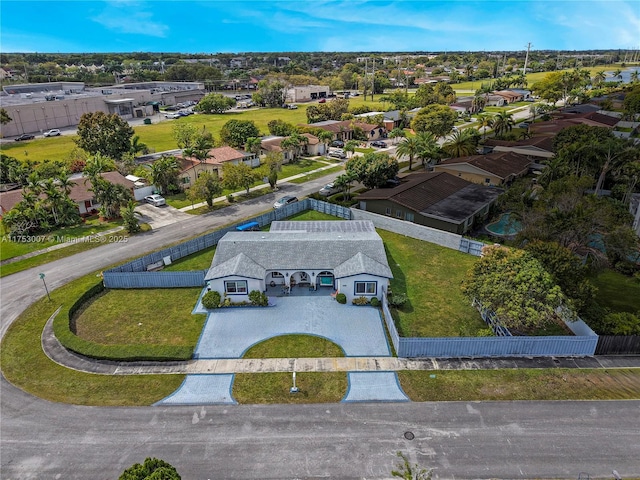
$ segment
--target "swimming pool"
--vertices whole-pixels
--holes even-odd
[[[485,229],[492,234],[499,236],[512,236],[517,234],[522,229],[522,225],[519,221],[514,218],[512,220],[510,213],[508,212],[501,215],[497,221],[492,223],[485,226]]]

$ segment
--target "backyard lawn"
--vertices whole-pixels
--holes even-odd
[[[609,308],[615,312],[626,312],[633,313],[640,312],[640,280],[632,277],[625,276],[613,270],[606,270],[598,275],[590,278],[591,282],[598,288],[596,295],[596,300],[601,306]]]
[[[394,319],[401,335],[407,337],[462,337],[477,336],[480,331],[487,328],[477,312],[462,294],[460,284],[464,276],[476,261],[476,257],[453,250],[383,230],[378,231],[384,242],[388,259],[394,278],[390,281],[393,293],[407,293],[409,300],[402,309],[393,311]]]

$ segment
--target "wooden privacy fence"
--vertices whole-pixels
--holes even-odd
[[[624,336],[616,336],[602,335],[604,336],[599,336],[597,346],[595,352],[596,355],[623,355],[636,354],[640,353],[640,336],[636,335]]]

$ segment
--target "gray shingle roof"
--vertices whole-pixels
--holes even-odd
[[[319,231],[290,230],[273,232],[228,232],[219,242],[210,268],[206,276],[206,280],[232,275],[246,276],[250,278],[264,278],[266,270],[334,270],[335,277],[342,277],[366,273],[388,278],[393,277],[388,264],[382,240],[375,231]],[[336,224],[344,224],[349,222],[328,222]]]

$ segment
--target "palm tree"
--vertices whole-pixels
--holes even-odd
[[[616,69],[613,73],[613,77],[616,78],[622,79],[622,70],[620,69]]]
[[[190,157],[196,158],[199,162],[202,166],[208,159],[214,156],[209,152],[214,146],[213,138],[209,135],[201,135],[197,135],[189,147],[183,150],[184,154]]]
[[[488,129],[492,126],[493,118],[491,114],[482,113],[476,117],[478,124],[478,131],[482,130],[483,141],[486,138],[487,129]]]
[[[136,156],[140,153],[145,154],[149,152],[148,146],[140,141],[140,137],[138,135],[134,135],[131,139],[131,143],[130,152],[132,155]]]
[[[355,180],[355,173],[347,171],[343,174],[337,177],[333,182],[335,187],[342,189],[343,195],[346,199],[350,198],[350,191],[352,184]]]
[[[355,149],[361,144],[357,141],[355,140],[350,140],[348,141],[347,141],[344,147],[344,151],[348,153],[350,157],[355,153]]]
[[[477,132],[468,129],[455,131],[451,137],[442,145],[442,150],[452,157],[456,158],[473,155],[473,154],[477,153],[477,137],[473,134]]]
[[[157,160],[151,165],[151,173],[152,183],[157,186],[161,193],[165,193],[173,182],[176,176],[179,171],[179,167],[175,157],[164,157]]]
[[[633,83],[637,83],[640,79],[640,72],[637,70],[635,70],[631,73],[630,78],[631,82]]]
[[[438,143],[437,137],[429,132],[421,132],[416,137],[420,146],[416,157],[420,158],[424,167],[431,166],[438,163],[441,157],[442,151]]]
[[[420,145],[418,139],[415,137],[410,137],[402,140],[397,147],[396,152],[398,156],[409,156],[409,170],[412,170],[412,164],[415,156],[418,154]]]
[[[322,131],[318,133],[317,137],[320,141],[322,143],[325,145],[324,152],[325,150],[325,154],[328,153],[328,147],[331,142],[333,139],[333,135],[330,131],[323,130]]]
[[[529,106],[529,112],[532,117],[532,122],[535,122],[537,116],[543,114],[543,109],[540,105],[536,104],[533,104]]]
[[[492,127],[497,136],[499,136],[511,130],[515,124],[512,114],[510,114],[505,111],[501,111],[494,117],[492,123]]]
[[[606,80],[606,74],[604,71],[600,71],[596,73],[593,80],[595,81],[593,82],[599,85],[605,82]]]

